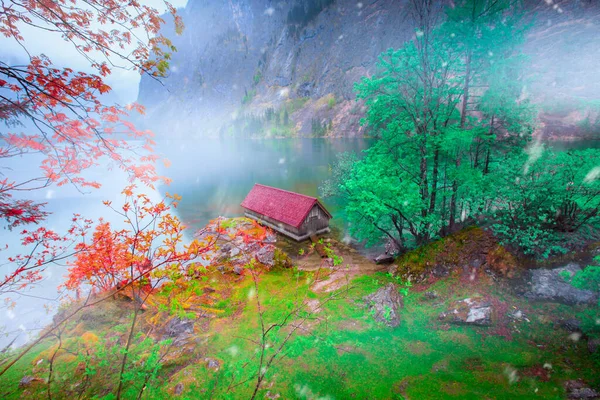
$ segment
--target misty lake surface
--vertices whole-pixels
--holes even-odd
[[[220,216],[230,217],[244,215],[240,204],[255,183],[259,183],[314,196],[318,196],[318,186],[329,177],[330,165],[336,160],[336,154],[348,151],[361,152],[372,142],[368,139],[299,139],[232,140],[158,140],[156,147],[160,155],[170,160],[170,168],[161,168],[160,173],[172,179],[172,184],[159,186],[156,191],[145,189],[152,200],[159,200],[166,192],[179,194],[182,198],[176,212],[188,229],[188,238],[210,220]],[[118,205],[123,203],[122,189],[128,184],[126,175],[121,171],[96,168],[86,176],[102,183],[102,188],[82,193],[70,186],[54,187],[29,193],[35,201],[48,202],[47,209],[53,214],[48,217],[48,227],[62,234],[68,229],[73,213],[78,213],[87,218],[96,220],[101,217],[117,226],[122,225],[121,219],[101,203],[106,199]],[[57,305],[57,287],[62,283],[67,270],[67,265],[52,265],[44,273],[44,280],[21,296],[12,295],[18,305],[13,309],[0,309],[0,350],[18,334],[17,344],[24,344],[28,334],[36,335],[40,328],[49,323]],[[332,225],[344,231],[345,223],[337,199],[327,198],[324,203],[333,216]],[[15,168],[23,178],[36,175],[39,162],[29,160],[16,160]],[[12,254],[3,254],[4,258],[19,251],[18,236],[4,231],[2,239],[8,244]],[[13,265],[0,266],[0,275],[5,276]],[[44,306],[49,304],[53,311],[47,311]]]
[[[174,179],[170,185],[160,189],[179,194],[183,197],[178,208],[179,217],[194,231],[202,227],[210,220],[218,216],[234,216],[244,214],[240,204],[255,183],[259,183],[312,196],[318,196],[318,186],[330,176],[330,167],[336,159],[336,154],[349,151],[360,152],[369,146],[369,139],[273,139],[269,140],[207,141],[197,145],[182,141],[161,142],[160,150],[171,162],[171,166],[162,172]],[[339,228],[345,226],[341,210],[336,199],[327,198],[322,200],[334,217],[332,223]]]

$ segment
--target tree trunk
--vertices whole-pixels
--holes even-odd
[[[481,145],[481,140],[480,138],[476,138],[476,141],[475,154],[473,158],[473,164],[472,164],[474,169],[477,169],[479,164],[479,157]]]
[[[457,192],[458,186],[456,178],[453,182],[452,187],[452,194],[449,207],[450,211],[449,219],[448,234],[450,234],[454,231],[455,227],[456,212],[457,198]]]
[[[446,216],[446,211],[447,207],[446,206],[447,198],[446,194],[447,176],[447,162],[445,163],[444,172],[444,181],[443,186],[444,188],[442,200],[442,207],[441,211],[442,221],[443,221],[441,229],[440,236],[444,237],[447,233]]]
[[[432,191],[430,199],[430,203],[429,212],[431,214],[435,211],[437,192],[437,186],[439,163],[439,148],[436,147],[434,155],[434,159],[432,179]]]
[[[463,95],[461,107],[460,126],[461,130],[465,128],[467,111],[467,106],[469,95],[469,91],[471,68],[471,51],[469,50],[467,54],[465,69],[466,67],[463,91]],[[448,233],[453,233],[455,226],[457,198],[458,183],[456,177],[452,184],[452,194],[450,204],[449,231]],[[455,164],[458,169],[461,163],[461,152],[458,148]]]
[[[463,130],[466,122],[467,107],[469,96],[470,77],[471,71],[471,50],[467,53],[465,69],[466,67],[465,76],[463,91],[463,95],[461,107],[460,128]]]
[[[428,209],[427,202],[429,198],[428,178],[427,174],[428,174],[426,147],[426,135],[424,138],[424,143],[421,149],[420,175],[421,181],[420,183],[421,187],[421,199],[423,207],[422,206],[421,214],[423,219],[427,218],[428,213]],[[429,235],[429,226],[425,225],[423,230],[421,234],[423,243],[427,242]]]
[[[420,171],[421,198],[424,203],[426,202],[429,196],[428,183],[427,168],[428,170],[427,163],[427,155],[426,142],[426,138],[423,138],[424,142],[421,148]],[[427,216],[427,207],[423,207],[422,214],[423,217]]]
[[[398,249],[398,251],[402,251],[404,248],[404,240],[403,235],[404,225],[404,221],[402,218],[398,218],[398,216],[394,214],[392,214],[392,221],[398,233],[398,240],[392,238],[393,242],[394,242]]]
[[[489,173],[490,153],[490,143],[488,143],[487,146],[486,158],[483,172],[484,174],[488,174]],[[493,132],[494,116],[495,115],[492,115],[490,125],[490,129],[489,131],[490,137]]]

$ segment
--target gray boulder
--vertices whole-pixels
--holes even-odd
[[[237,265],[233,267],[233,270],[234,274],[238,275],[242,275],[244,272],[244,268],[241,266]]]
[[[183,392],[184,386],[181,382],[177,384],[174,389],[174,394],[178,396],[182,394]]]
[[[383,323],[391,327],[396,327],[400,325],[400,316],[399,311],[404,307],[402,295],[400,295],[398,286],[392,283],[390,283],[381,288],[374,293],[364,297],[367,307],[376,321]]]
[[[388,254],[379,254],[374,260],[376,264],[388,264],[393,262],[394,261],[394,257],[392,255]]]
[[[529,321],[523,311],[519,310],[515,310],[515,311],[508,313],[507,316],[511,319],[515,321],[518,321],[525,320]]]
[[[270,268],[274,266],[275,262],[274,261],[274,257],[275,247],[273,246],[265,246],[261,248],[256,252],[256,258],[258,261],[266,266],[270,267]]]
[[[239,255],[241,251],[240,251],[239,247],[232,247],[230,251],[229,252],[229,257],[232,258],[233,258]]]
[[[563,328],[569,332],[581,332],[581,321],[575,318],[569,318],[567,319],[563,319],[559,320],[559,325]]]
[[[431,271],[433,275],[437,278],[441,278],[446,277],[450,275],[450,271],[454,267],[449,265],[443,264],[436,264]]]
[[[209,358],[205,358],[206,364],[206,366],[208,369],[219,370],[221,365],[219,361],[215,359]]]
[[[268,244],[275,244],[277,241],[277,237],[275,233],[269,233],[271,234],[267,234],[266,238],[263,241],[263,243]]]
[[[491,325],[492,321],[491,317],[492,313],[492,307],[490,303],[479,297],[474,297],[452,302],[447,311],[443,312],[438,316],[441,321],[456,324],[483,326],[487,326]]]
[[[587,386],[583,381],[579,380],[570,380],[565,382],[565,387],[567,394],[567,399],[599,399],[600,395],[597,391]]]
[[[525,293],[525,297],[534,300],[553,301],[568,304],[586,304],[595,302],[597,295],[592,291],[579,289],[572,286],[562,275],[565,274],[572,276],[581,270],[580,265],[571,262],[568,266],[552,269],[538,269],[530,271],[530,281],[528,289]]]
[[[180,343],[186,340],[190,335],[194,333],[194,321],[190,319],[181,319],[177,317],[174,317],[167,323],[164,329],[163,340],[170,338],[173,338],[175,343]]]
[[[596,338],[594,339],[592,339],[588,340],[587,347],[590,353],[594,354],[598,352],[600,349],[600,339]]]
[[[426,300],[434,300],[438,298],[439,296],[437,292],[435,291],[428,291],[423,294],[423,299]]]
[[[45,383],[44,379],[37,377],[30,376],[26,375],[27,376],[23,376],[19,383],[19,388],[26,388],[31,386],[35,384],[43,384]]]

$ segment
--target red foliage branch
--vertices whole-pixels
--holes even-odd
[[[40,177],[22,181],[3,173],[0,177],[0,218],[9,229],[26,224],[40,224],[48,214],[43,210],[45,203],[35,202],[14,194],[43,188],[53,184],[62,185],[70,183],[80,187],[98,187],[99,183],[85,179],[81,173],[105,160],[128,173],[132,180],[139,180],[150,186],[159,180],[169,181],[157,174],[154,164],[158,157],[152,153],[154,144],[152,132],[139,130],[128,121],[130,112],[143,113],[143,107],[137,104],[124,106],[104,104],[101,97],[112,90],[105,80],[114,68],[134,70],[158,78],[166,75],[171,53],[176,50],[171,41],[159,31],[165,22],[160,15],[160,11],[134,0],[13,0],[0,3],[0,35],[19,44],[28,56],[28,62],[22,65],[12,65],[0,60],[0,119],[9,129],[0,133],[0,160],[31,153],[43,154]],[[34,249],[44,249],[45,253],[23,255],[13,259],[14,269],[0,283],[0,292],[17,289],[25,282],[36,282],[44,266],[56,259],[65,257],[63,245],[74,240],[71,234],[61,238],[40,227]],[[76,71],[71,68],[57,66],[45,55],[30,54],[22,31],[25,27],[36,31],[38,36],[59,34],[89,63],[95,73]],[[164,2],[174,19],[176,33],[182,32],[183,25],[173,6]]]
[[[78,251],[77,245],[84,239],[86,233],[90,227],[91,220],[83,219],[78,215],[74,215],[72,224],[66,235],[62,236],[53,231],[43,227],[32,230],[23,230],[20,234],[23,248],[30,249],[28,253],[22,254],[12,257],[8,257],[8,263],[13,266],[13,271],[0,279],[0,295],[12,292],[17,292],[42,279],[42,273],[48,265],[67,259]]]
[[[104,291],[125,286],[137,281],[142,286],[150,287],[149,280],[166,278],[175,279],[185,273],[187,266],[192,262],[206,256],[213,248],[216,239],[210,237],[203,241],[195,239],[188,244],[183,244],[183,234],[185,227],[176,216],[171,213],[171,208],[177,206],[178,196],[169,196],[155,204],[144,194],[134,194],[135,186],[129,186],[123,192],[127,199],[120,209],[114,208],[110,202],[104,203],[124,218],[128,226],[124,229],[113,230],[108,222],[100,221],[96,228],[90,243],[82,243],[77,246],[78,253],[74,261],[68,262],[71,266],[64,287],[73,290],[79,290],[84,286],[90,286],[93,291]]]
[[[135,104],[124,107],[103,104],[100,96],[112,90],[104,80],[114,68],[131,69],[157,77],[165,76],[171,52],[176,50],[171,41],[159,32],[164,22],[157,10],[133,0],[60,0],[56,1],[30,0],[14,0],[0,5],[0,34],[16,41],[27,51],[27,43],[21,33],[23,26],[33,27],[41,33],[60,34],[88,61],[98,74],[78,72],[70,68],[57,68],[46,55],[29,55],[29,63],[25,65],[10,65],[0,60],[0,121],[14,127],[24,120],[30,120],[34,133],[14,131],[0,134],[0,158],[32,152],[42,153],[46,157],[42,164],[43,176],[50,183],[65,184],[70,182],[82,186],[98,187],[98,183],[87,181],[79,175],[82,171],[97,164],[99,159],[107,157],[137,179],[151,185],[159,179],[154,168],[155,156],[138,157],[138,150],[152,151],[153,144],[151,132],[137,130],[127,119],[130,111],[143,113],[143,107]],[[175,20],[175,29],[179,33],[183,28],[181,19],[170,4],[165,3]],[[134,146],[129,139],[134,139],[142,144]]]

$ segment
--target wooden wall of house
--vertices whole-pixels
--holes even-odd
[[[254,216],[263,220],[276,226],[280,226],[283,230],[290,232],[298,236],[300,236],[304,234],[302,230],[276,220],[262,214],[257,213],[253,211],[246,209],[246,213]]]
[[[316,232],[323,229],[327,228],[329,224],[329,217],[322,209],[318,204],[315,204],[304,221],[300,228],[301,234]]]
[[[246,214],[253,216],[266,222],[279,227],[284,231],[300,237],[317,232],[326,228],[329,226],[329,218],[328,216],[321,207],[315,204],[302,224],[299,229],[259,213],[246,209]]]

